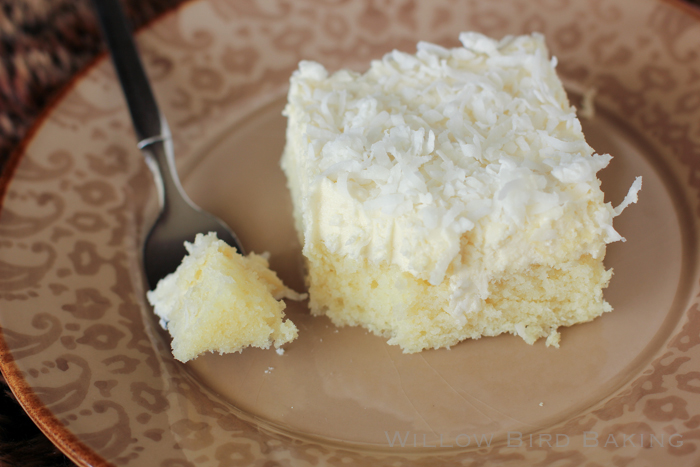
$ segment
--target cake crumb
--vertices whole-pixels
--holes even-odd
[[[281,356],[282,355],[286,352],[285,351],[282,347],[276,349],[276,353]]]
[[[266,374],[268,374],[272,372],[273,369],[274,371],[274,367],[268,367],[268,369],[263,372]]]
[[[585,119],[591,119],[595,117],[595,105],[594,100],[597,93],[597,88],[589,88],[583,93],[581,105],[580,109],[578,111],[578,117]]]
[[[539,405],[541,407],[543,407],[544,403],[542,402],[540,402]]]

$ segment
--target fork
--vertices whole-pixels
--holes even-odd
[[[171,133],[165,118],[159,110],[133,40],[131,31],[119,0],[93,0],[103,34],[106,40],[128,106],[138,142],[137,146],[142,152],[153,175],[159,199],[160,212],[146,239],[143,249],[143,264],[149,287],[153,290],[159,281],[178,267],[186,253],[184,241],[193,242],[197,233],[216,232],[218,237],[244,254],[244,250],[236,236],[224,222],[195,205],[187,196],[181,185],[176,171]]]

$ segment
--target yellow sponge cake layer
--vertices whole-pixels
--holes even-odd
[[[555,72],[556,61],[549,56],[542,36],[537,34],[494,40],[477,33],[460,34],[461,47],[451,49],[419,42],[416,55],[395,51],[374,62],[365,74],[342,70],[330,75],[319,63],[302,62],[292,77],[285,114],[288,118],[287,141],[282,160],[292,196],[295,220],[307,262],[311,312],[328,315],[336,324],[362,325],[409,352],[453,345],[461,340],[506,332],[520,335],[528,344],[546,336],[548,345],[559,345],[558,327],[588,321],[611,309],[601,295],[611,276],[602,265],[607,243],[622,240],[611,223],[626,205],[635,201],[642,179],[638,179],[618,209],[605,202],[596,173],[610,162],[611,156],[596,154],[586,142],[577,117]]]
[[[161,325],[168,330],[173,338],[171,345],[174,357],[179,360],[185,362],[205,352],[232,353],[249,346],[268,348],[273,344],[278,347],[295,339],[298,333],[295,325],[284,318],[282,298],[303,299],[303,296],[287,288],[269,267],[265,257],[251,253],[244,258],[233,248],[217,238],[215,232],[206,235],[198,234],[193,244],[185,243],[188,253],[176,271],[160,281],[155,289],[147,294],[156,314],[161,318]]]
[[[392,265],[369,265],[366,260],[357,261],[330,254],[321,247],[309,256],[310,307],[317,314],[325,314],[337,325],[362,325],[376,334],[390,338],[388,344],[399,344],[405,352],[416,352],[428,348],[449,347],[464,339],[498,335],[507,332],[520,336],[530,345],[542,337],[548,338],[547,344],[558,346],[560,336],[557,327],[590,321],[611,309],[602,295],[612,273],[599,261],[587,256],[578,261],[561,264],[557,267],[535,266],[522,273],[504,276],[502,280],[494,283],[492,292],[480,310],[474,313],[460,326],[451,315],[443,311],[449,307],[451,293],[446,283],[434,286]]]

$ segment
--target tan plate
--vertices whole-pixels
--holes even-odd
[[[418,39],[454,45],[460,30],[479,30],[495,37],[538,30],[544,32],[572,98],[596,87],[596,117],[583,121],[591,146],[616,158],[601,175],[608,199],[617,205],[636,175],[645,177],[640,201],[615,221],[628,242],[611,245],[606,261],[616,272],[606,296],[616,311],[590,323],[564,330],[560,350],[506,336],[465,342],[450,349],[406,355],[359,328],[335,328],[324,318],[309,318],[305,304],[289,306],[289,314],[301,332],[283,355],[257,349],[226,356],[206,355],[184,366],[170,357],[169,340],[146,305],[139,247],[156,210],[155,194],[148,170],[137,150],[128,117],[111,65],[103,58],[79,78],[45,116],[12,161],[16,168],[3,179],[4,198],[0,218],[0,368],[25,408],[52,440],[79,464],[179,467],[253,465],[553,465],[688,466],[700,463],[700,328],[698,250],[700,134],[700,22],[691,10],[655,0],[561,0],[324,2],[316,0],[255,2],[204,0],[191,2],[142,31],[138,38],[159,99],[175,133],[178,161],[185,187],[195,201],[231,224],[249,250],[272,252],[272,265],[293,288],[302,289],[300,251],[292,225],[290,201],[278,163],[284,140],[283,104],[288,77],[300,59],[315,59],[334,69],[343,66],[358,69],[395,47],[412,52]]]

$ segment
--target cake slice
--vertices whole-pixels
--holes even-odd
[[[206,235],[198,234],[193,243],[185,242],[188,254],[175,272],[162,279],[154,290],[147,293],[148,300],[154,307],[154,311],[161,319],[161,326],[169,331],[173,339],[171,344],[173,356],[184,363],[205,352],[232,353],[249,346],[267,349],[273,344],[276,348],[295,339],[298,334],[296,326],[289,320],[284,319],[285,303],[280,299],[285,298],[300,300],[307,297],[286,287],[269,266],[266,257],[251,253],[245,257],[217,237],[215,232]]]
[[[536,34],[494,40],[473,32],[459,35],[463,47],[449,49],[421,42],[415,55],[395,51],[374,62],[364,75],[343,69],[331,75],[318,63],[303,61],[292,76],[285,112],[288,122],[282,165],[292,195],[295,221],[306,260],[311,313],[328,316],[336,325],[361,325],[409,352],[454,345],[463,339],[512,333],[531,344],[544,336],[548,345],[559,345],[558,327],[589,321],[612,309],[602,295],[613,273],[602,265],[607,243],[624,239],[613,229],[612,220],[629,202],[635,202],[641,179],[635,181],[625,201],[617,210],[605,202],[596,173],[608,164],[612,156],[596,154],[584,139],[579,121],[555,72],[556,59],[550,59],[542,35]]]

